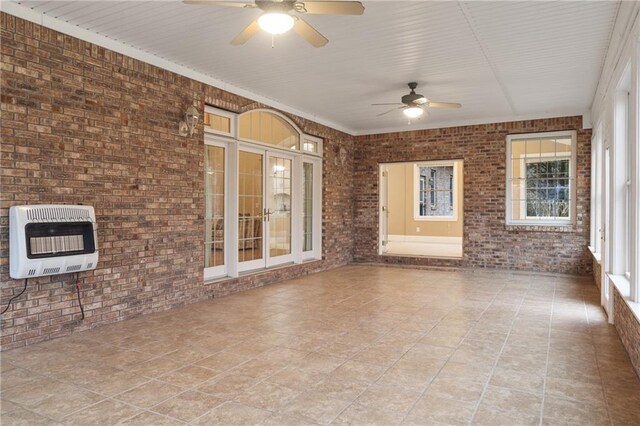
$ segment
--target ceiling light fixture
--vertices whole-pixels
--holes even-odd
[[[283,34],[291,30],[294,25],[295,21],[291,15],[281,12],[267,12],[258,18],[258,24],[261,29],[273,35],[278,35]]]
[[[411,106],[404,109],[403,110],[403,114],[407,117],[411,119],[412,118],[417,118],[423,115],[424,111],[420,106]]]

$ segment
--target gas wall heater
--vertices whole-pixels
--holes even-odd
[[[11,207],[9,212],[10,276],[15,279],[27,278],[84,271],[96,268],[98,257],[95,213],[93,207],[76,205],[29,205]]]

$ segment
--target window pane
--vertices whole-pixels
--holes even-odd
[[[225,188],[224,181],[225,166],[224,161],[224,148],[215,146],[205,146],[205,247],[205,267],[211,267],[224,265],[224,192]]]
[[[248,261],[262,258],[263,221],[262,212],[263,205],[262,196],[263,155],[243,151],[239,151],[239,180],[242,184],[239,189],[238,197],[239,201],[238,224],[238,254],[239,262]],[[259,186],[255,182],[260,182]]]
[[[313,246],[313,164],[309,163],[303,163],[303,177],[304,181],[303,184],[304,188],[303,199],[303,251],[309,251],[313,249],[312,244]]]
[[[239,138],[254,141],[287,149],[298,150],[299,148],[300,135],[298,131],[280,116],[266,111],[250,111],[239,116]]]
[[[204,125],[210,127],[216,131],[227,134],[231,133],[231,119],[227,117],[211,113],[205,112],[204,117]]]
[[[454,216],[455,202],[453,195],[454,169],[453,165],[435,166],[423,166],[419,167],[419,183],[420,187],[417,194],[418,210],[419,215],[425,217],[450,217]]]

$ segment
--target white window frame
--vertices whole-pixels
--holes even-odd
[[[204,127],[205,133],[215,134],[228,137],[235,138],[237,130],[237,114],[208,105],[205,105],[205,113],[209,113],[227,118],[230,120],[230,132],[224,132],[205,125]]]
[[[414,162],[414,193],[412,194],[413,200],[413,213],[415,221],[431,221],[456,222],[459,216],[458,189],[458,176],[461,160],[445,160],[441,161],[430,161]],[[453,213],[451,216],[424,216],[420,215],[420,168],[425,167],[444,167],[453,166],[453,200],[454,198]],[[428,200],[430,207],[431,205],[431,199]],[[430,187],[429,181],[426,187]]]
[[[562,131],[508,135],[506,139],[506,201],[505,209],[506,213],[505,221],[507,225],[523,225],[546,226],[574,226],[576,219],[576,197],[577,193],[576,174],[577,132],[573,130]],[[569,182],[570,188],[570,194],[569,217],[565,219],[549,219],[551,220],[529,218],[523,219],[513,219],[512,216],[512,157],[512,142],[525,139],[546,139],[549,138],[571,138],[571,149],[570,160]],[[555,154],[548,157],[559,157]]]
[[[602,184],[603,174],[603,129],[601,122],[596,127],[592,139],[591,151],[592,157],[591,182],[591,190],[590,239],[590,248],[597,261],[601,262],[603,221],[602,219],[603,199]]]
[[[228,176],[230,163],[229,160],[229,144],[225,141],[210,134],[205,133],[204,138],[204,142],[205,146],[216,146],[224,149],[224,163],[225,167],[224,186],[224,217],[223,228],[224,240],[223,244],[224,250],[224,263],[215,267],[204,267],[204,281],[209,280],[229,275],[228,274],[229,252],[229,247],[230,247],[228,230],[230,229],[229,206],[229,193]]]

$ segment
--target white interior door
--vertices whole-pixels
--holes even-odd
[[[293,157],[282,153],[266,152],[265,182],[266,192],[264,213],[266,237],[266,266],[268,267],[293,261],[292,240],[292,201],[293,165],[294,161]]]
[[[379,222],[380,226],[379,235],[379,254],[384,254],[388,248],[388,172],[384,165],[380,165],[379,197]]]

